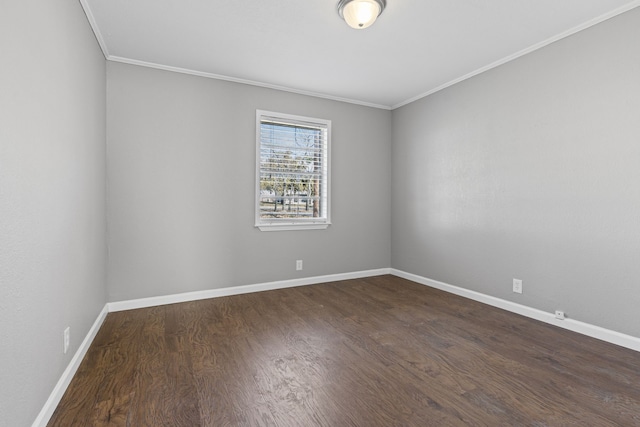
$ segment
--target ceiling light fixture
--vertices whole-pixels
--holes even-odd
[[[351,27],[355,29],[363,29],[371,26],[386,7],[386,0],[340,0],[338,3],[338,13],[346,22]]]

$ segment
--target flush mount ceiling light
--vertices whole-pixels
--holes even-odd
[[[371,26],[382,12],[386,6],[386,0],[340,0],[338,4],[338,11],[340,15],[346,22],[349,26],[355,29],[363,29]]]

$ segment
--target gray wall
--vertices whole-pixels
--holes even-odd
[[[570,317],[640,337],[640,324],[637,320],[640,241],[640,60],[640,10],[633,11],[398,110],[390,112],[261,88],[112,63],[107,68],[79,4],[75,1],[40,2],[11,0],[3,2],[0,18],[0,46],[4,61],[0,71],[0,346],[0,420],[8,425],[30,425],[107,299],[111,301],[392,266],[399,269],[545,310],[564,309]],[[333,120],[333,225],[326,231],[261,232],[253,227],[255,132],[255,108]],[[62,355],[62,329],[71,325],[71,349]],[[511,278],[524,279],[524,295],[511,293]],[[107,272],[105,225],[108,221],[110,260]],[[295,272],[295,259],[305,260],[305,271]],[[105,174],[108,178],[108,210],[105,201]]]
[[[106,302],[105,279],[105,61],[79,3],[67,0],[45,1],[3,0],[0,15],[0,51],[3,57],[0,72],[0,409],[0,424],[17,427],[30,425],[35,419],[65,368]],[[63,328],[71,326],[71,346],[67,354],[63,356]]]
[[[392,267],[547,311],[564,309],[571,318],[640,337],[639,307],[640,247],[640,19],[640,9],[636,9],[393,112],[392,193]],[[523,279],[524,295],[512,294],[512,278]]]
[[[114,301],[312,276],[390,267],[390,166],[391,112],[257,87],[110,62],[107,67],[108,93],[107,109],[108,219],[110,260],[108,270],[109,301]],[[254,227],[255,131],[255,109],[261,109],[332,120],[332,225],[326,230],[261,232]],[[304,271],[295,271],[295,259],[304,259]]]

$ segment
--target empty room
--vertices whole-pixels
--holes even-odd
[[[0,16],[0,424],[5,426],[640,426],[640,0],[297,0],[2,0]]]

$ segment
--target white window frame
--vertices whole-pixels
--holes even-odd
[[[261,110],[256,110],[256,157],[255,198],[255,226],[262,231],[279,231],[325,229],[331,224],[330,217],[330,210],[331,206],[330,199],[331,187],[330,183],[331,171],[330,165],[331,153],[331,121],[328,120]],[[321,169],[323,173],[320,185],[321,211],[321,216],[312,218],[262,218],[260,206],[261,196],[261,124],[266,121],[295,126],[317,128],[325,131],[323,155]]]

